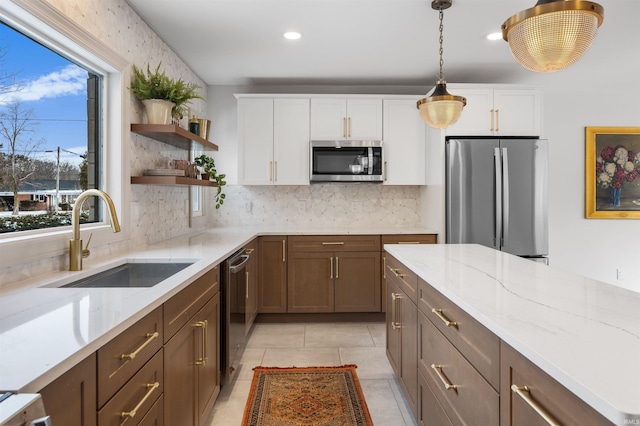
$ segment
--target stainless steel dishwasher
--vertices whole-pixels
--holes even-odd
[[[246,346],[247,337],[245,327],[245,313],[246,267],[250,257],[245,248],[241,248],[222,263],[221,276],[222,283],[221,288],[221,352],[220,356],[221,364],[221,386],[229,384],[233,378]]]

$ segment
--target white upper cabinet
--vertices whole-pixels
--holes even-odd
[[[240,98],[237,102],[238,163],[238,183],[242,185],[269,185],[273,183],[273,154],[274,122],[273,99],[262,99]]]
[[[238,146],[238,166],[239,176],[238,183],[242,185],[309,185],[309,99],[239,98],[237,104]]]
[[[312,140],[382,140],[382,100],[366,98],[311,98],[311,122],[310,127]]]
[[[277,185],[309,185],[310,147],[309,139],[310,109],[310,99],[274,99],[274,144],[273,153],[274,163],[273,182]]]
[[[416,104],[419,97],[414,99],[387,99],[383,100],[384,120],[383,132],[385,171],[384,185],[426,185],[426,126],[420,117]]]
[[[452,94],[467,97],[467,103],[459,120],[453,125],[446,129],[446,136],[542,136],[542,93],[540,89],[532,88],[504,88],[482,87],[459,84],[449,84],[448,89]]]

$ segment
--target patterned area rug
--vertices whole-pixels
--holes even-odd
[[[307,426],[332,426],[373,425],[355,370],[357,365],[346,365],[335,367],[307,367],[299,368],[255,367],[253,380],[243,419],[242,426],[282,426],[286,425]]]

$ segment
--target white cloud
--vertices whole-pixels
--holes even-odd
[[[45,98],[53,98],[61,96],[76,95],[86,92],[86,80],[88,76],[87,71],[75,65],[71,64],[60,70],[41,76],[34,80],[28,81],[20,91],[6,94],[0,96],[0,104],[5,104],[14,101],[36,101]]]

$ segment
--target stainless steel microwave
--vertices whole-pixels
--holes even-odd
[[[382,182],[384,178],[383,141],[375,141],[363,140],[353,141],[331,140],[312,140],[310,150],[310,182]]]

